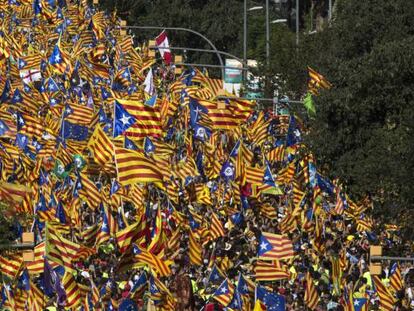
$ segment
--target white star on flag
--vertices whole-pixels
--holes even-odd
[[[268,245],[268,243],[262,242],[260,245],[260,246],[262,250],[266,250]]]
[[[122,118],[120,120],[124,125],[128,124],[130,117],[129,117],[124,114],[123,114]]]

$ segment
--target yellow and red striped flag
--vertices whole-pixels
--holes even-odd
[[[76,309],[81,303],[81,293],[79,289],[79,287],[72,273],[66,271],[62,279],[62,286],[64,287],[66,294],[66,304],[65,306],[69,308]]]
[[[44,265],[45,247],[45,243],[44,241],[35,246],[34,251],[34,260],[30,262],[26,263],[27,268],[30,275],[36,275],[44,272]],[[51,264],[55,264],[52,261]]]
[[[225,307],[229,305],[233,298],[235,287],[228,279],[225,279],[222,283],[213,294],[213,298]]]
[[[12,201],[10,202],[20,203],[23,201],[26,195],[30,195],[33,191],[28,187],[24,185],[19,184],[9,183],[1,181],[0,184],[0,191],[1,195],[3,195],[8,199]]]
[[[0,272],[4,275],[13,280],[17,276],[19,272],[22,267],[23,262],[23,258],[21,254],[15,254],[6,257],[0,256]]]
[[[37,311],[43,311],[45,308],[45,300],[44,293],[37,287],[35,283],[31,282],[30,283],[30,288],[28,300],[28,304],[32,309],[30,310]]]
[[[91,124],[94,114],[94,112],[92,108],[83,105],[73,104],[67,104],[63,111],[63,115],[66,121],[68,121],[72,123],[85,126],[89,126]]]
[[[399,267],[398,263],[393,263],[393,265],[391,267],[389,275],[390,285],[392,289],[396,292],[401,290],[403,288],[403,284],[400,267]]]
[[[154,162],[149,159],[143,154],[137,151],[121,148],[115,147],[115,159],[117,167],[118,176],[118,180],[121,185],[131,185],[137,183],[148,183],[152,182],[157,183],[162,183],[163,177],[159,169]]]
[[[200,244],[196,239],[193,232],[190,229],[189,234],[189,251],[190,263],[198,266],[202,265],[202,248]]]
[[[264,232],[263,231],[260,239],[258,255],[259,259],[270,260],[284,260],[292,258],[294,256],[293,245],[291,240],[283,235],[276,234]]]
[[[139,261],[137,262],[142,262],[148,265],[158,272],[159,276],[163,277],[168,276],[172,273],[170,268],[164,260],[146,250],[134,245],[133,251],[134,255],[134,260]]]
[[[97,124],[95,130],[92,135],[88,143],[88,147],[93,154],[95,162],[99,164],[99,165],[103,167],[109,163],[113,163],[113,155],[114,149],[113,144],[109,138],[105,133],[99,124]]]
[[[82,246],[71,241],[65,238],[48,222],[46,225],[46,242],[45,246],[47,258],[56,263],[64,266],[64,267],[67,272],[74,273],[75,269],[73,265],[73,262],[86,258],[95,253],[95,250]]]
[[[136,120],[136,122],[124,132],[124,136],[133,137],[137,139],[144,138],[148,136],[160,137],[163,131],[162,128],[162,124],[161,120],[160,113],[157,108],[150,107],[139,101],[135,100],[130,100],[116,99]]]
[[[88,206],[92,209],[96,209],[96,207],[98,207],[101,202],[101,194],[93,181],[88,178],[86,174],[81,173],[80,175],[80,179],[82,187],[79,191],[79,194],[89,203]]]
[[[263,179],[265,171],[265,169],[264,168],[256,167],[252,167],[248,165],[246,165],[245,168],[245,177],[247,182],[253,184],[259,184],[259,185],[263,184]]]
[[[144,223],[138,222],[137,222],[133,224],[116,233],[116,241],[120,252],[123,253],[131,246],[133,240],[134,242],[139,238],[143,231],[142,228],[142,224]]]
[[[256,281],[274,281],[279,280],[288,279],[289,275],[289,273],[285,267],[278,261],[267,262],[261,261],[257,261],[255,267],[254,272],[255,270],[255,277]]]
[[[380,278],[376,275],[375,275],[371,277],[373,278],[373,279],[376,292],[380,300],[380,306],[381,310],[387,311],[391,311],[394,310],[394,306],[395,300],[393,296],[385,285],[381,282]]]
[[[277,219],[277,212],[275,207],[268,203],[263,203],[265,204],[261,204],[259,208],[260,208],[260,212],[261,214],[262,215],[269,219]]]
[[[309,92],[315,95],[319,94],[319,89],[323,88],[326,89],[330,89],[332,86],[330,82],[322,75],[320,74],[310,67],[308,67],[309,78],[308,87]]]
[[[220,237],[226,236],[225,235],[225,231],[222,223],[217,216],[213,211],[211,217],[212,217],[211,221],[210,232],[211,238],[214,240]]]
[[[309,272],[306,275],[305,280],[306,284],[305,289],[304,301],[307,307],[312,310],[315,310],[318,305],[320,298],[315,286]]]

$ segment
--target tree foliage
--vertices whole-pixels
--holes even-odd
[[[361,196],[368,192],[374,199],[381,212],[385,209],[391,214],[413,207],[414,197],[412,178],[414,149],[413,131],[414,127],[414,65],[414,3],[401,0],[391,1],[372,0],[366,1],[348,0],[338,2],[336,17],[330,28],[321,34],[313,47],[320,47],[320,54],[314,53],[312,65],[324,74],[334,85],[333,89],[322,93],[316,100],[318,113],[316,119],[312,122],[309,140],[320,162],[327,167],[332,175],[340,176],[353,193]]]

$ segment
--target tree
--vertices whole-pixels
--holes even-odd
[[[15,219],[10,217],[9,213],[6,211],[9,210],[8,206],[6,205],[2,202],[0,202],[0,245],[4,245],[5,246],[13,242],[17,237],[16,231],[14,225]]]
[[[316,99],[317,117],[311,124],[311,130],[308,139],[321,165],[329,169],[333,176],[338,176],[357,197],[367,193],[371,195],[379,211],[385,211],[392,216],[404,210],[414,207],[414,188],[411,177],[414,166],[414,140],[413,136],[414,124],[414,78],[414,3],[401,0],[390,1],[372,0],[363,1],[353,0],[337,2],[336,16],[330,28],[321,34],[313,47],[314,51],[319,47],[319,53],[313,53],[313,61],[309,64],[327,77],[334,86],[331,90],[322,92]]]

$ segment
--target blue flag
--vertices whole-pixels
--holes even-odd
[[[56,217],[59,219],[60,223],[65,224],[66,222],[66,217],[64,209],[62,204],[60,200],[59,202],[56,209]]]
[[[270,167],[268,161],[266,164],[266,167],[263,178],[263,182],[264,184],[272,186],[276,186],[275,183]]]
[[[0,136],[4,135],[9,129],[9,128],[5,123],[4,121],[0,120]]]
[[[239,152],[240,142],[240,140],[238,140],[230,153],[230,157],[236,158]]]
[[[50,92],[55,92],[59,91],[59,87],[56,82],[55,82],[53,78],[49,78],[48,81],[47,86],[47,90]]]
[[[211,130],[203,126],[196,124],[193,125],[194,134],[194,138],[201,140],[201,141],[205,141],[210,138],[211,134]]]
[[[132,294],[146,287],[147,283],[147,276],[145,272],[143,272],[133,283],[133,285],[130,291],[131,295]]]
[[[301,135],[299,129],[298,129],[296,124],[296,120],[294,116],[290,116],[290,120],[289,124],[288,131],[286,139],[286,147],[289,147],[294,145],[298,143],[301,139]]]
[[[124,143],[124,147],[127,149],[132,150],[138,150],[138,148],[135,143],[131,140],[129,138],[125,137]]]
[[[123,133],[134,124],[136,123],[136,119],[128,112],[126,110],[121,104],[116,101],[115,100],[114,106],[115,104],[115,114],[114,121],[113,136],[116,137],[122,134]]]
[[[57,44],[54,47],[54,48],[51,55],[48,60],[49,64],[53,65],[57,65],[62,63],[63,59],[61,52]]]
[[[198,122],[201,117],[201,113],[208,113],[208,109],[198,103],[198,101],[192,98],[191,97],[189,106],[190,108],[190,121],[192,126],[193,126]]]
[[[0,97],[0,102],[5,102],[9,99],[11,90],[11,86],[10,81],[11,80],[7,79],[3,89],[3,91]]]
[[[55,292],[57,295],[57,302],[59,306],[63,306],[65,304],[66,300],[66,293],[61,283],[60,278],[57,272],[53,270],[47,259],[45,257],[44,262],[44,286],[46,291],[51,292]]]
[[[266,306],[266,310],[271,311],[285,311],[285,298],[282,296],[268,291],[263,287],[259,285],[256,288],[256,295],[257,299],[261,301]]]
[[[41,14],[42,10],[41,0],[34,0],[33,3],[33,8],[35,15]]]
[[[70,122],[65,120],[62,124],[60,132],[60,136],[64,139],[70,139],[78,141],[83,141],[87,140],[88,136],[88,127],[79,125],[78,124],[74,124]]]
[[[144,142],[144,150],[146,154],[155,152],[155,146],[152,141],[151,141],[149,137],[145,137]]]
[[[118,311],[138,311],[138,307],[135,301],[132,300],[128,298],[126,298],[121,302],[119,306]]]
[[[227,182],[231,180],[234,180],[235,176],[235,169],[231,162],[227,161],[223,164],[223,165],[220,172],[220,176]]]
[[[23,98],[19,89],[17,88],[16,88],[13,94],[13,96],[11,102],[12,104],[21,103],[23,100]]]
[[[30,289],[30,279],[29,274],[27,269],[25,269],[22,273],[18,281],[18,288],[23,289],[21,290],[29,291]]]

